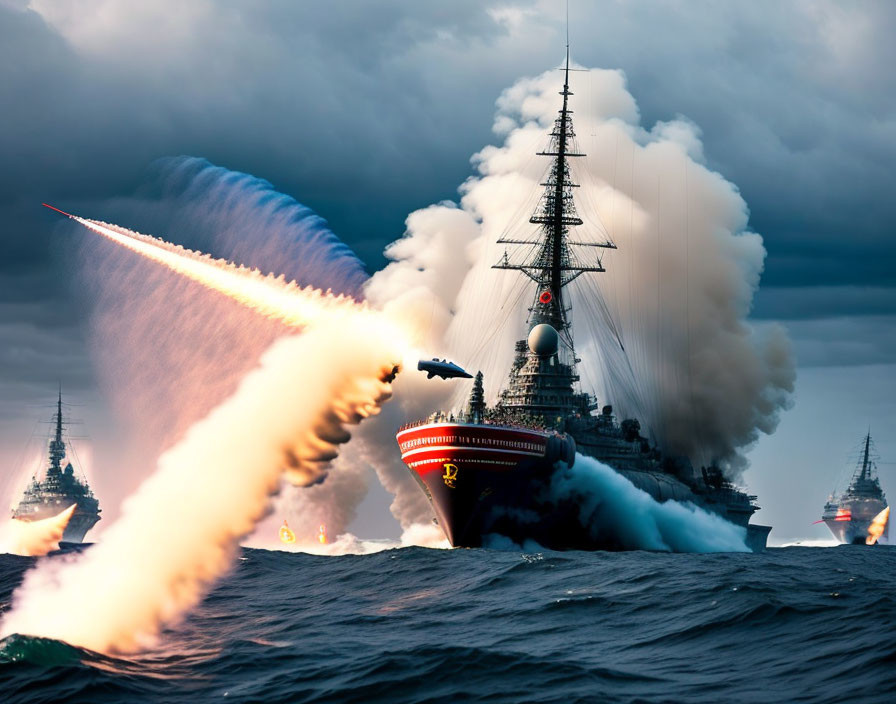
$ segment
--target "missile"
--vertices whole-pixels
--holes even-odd
[[[70,218],[74,219],[74,216],[53,206],[46,203],[42,203],[43,206],[55,211]]]
[[[457,365],[444,359],[433,358],[431,361],[423,360],[419,360],[417,366],[418,370],[423,371],[427,373],[427,378],[431,380],[434,376],[438,376],[443,379],[454,378],[471,378],[473,376]]]

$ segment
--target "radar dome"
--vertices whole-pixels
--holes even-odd
[[[558,351],[559,339],[558,332],[551,325],[542,323],[535,326],[531,329],[527,340],[529,349],[535,354],[541,357],[548,357],[553,355]]]

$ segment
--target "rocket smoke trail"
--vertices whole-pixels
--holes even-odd
[[[310,287],[301,288],[294,282],[287,283],[283,278],[263,274],[258,270],[236,265],[159,239],[105,223],[63,213],[94,232],[147,258],[162,264],[174,271],[217,291],[222,292],[258,313],[290,326],[301,327],[350,311],[355,311],[364,306],[343,295],[335,296]]]
[[[375,414],[391,392],[392,369],[408,349],[406,332],[378,312],[344,298],[308,290],[134,234],[101,223],[75,218],[93,231],[226,294],[267,315],[305,327],[302,336],[282,338],[263,355],[260,366],[244,378],[235,393],[189,430],[182,440],[160,457],[157,470],[125,504],[121,518],[103,534],[103,541],[71,561],[53,560],[41,564],[26,575],[0,628],[0,636],[16,633],[50,637],[103,652],[130,652],[149,645],[163,626],[173,622],[202,598],[217,578],[228,569],[239,542],[264,515],[285,471],[310,482],[336,454],[336,446],[350,438],[344,426]],[[164,509],[166,521],[158,521],[158,511]]]
[[[118,447],[98,455],[96,467],[110,513],[98,536],[113,522],[121,503],[154,468],[159,455],[182,438],[188,429],[235,392],[242,378],[258,365],[263,352],[290,330],[283,322],[262,316],[232,299],[89,231],[77,240],[75,286],[90,303],[86,337],[105,402],[116,418]],[[165,233],[166,239],[225,260],[284,276],[286,280],[363,301],[362,284],[369,278],[363,264],[317,214],[259,177],[218,166],[202,158],[182,156],[162,159],[150,165],[140,186],[132,194],[89,205],[98,220],[124,224],[143,233]],[[344,448],[328,469],[327,481],[308,488],[284,491],[275,501],[275,511],[289,519],[298,536],[315,540],[321,521],[335,536],[348,529],[373,477],[367,463],[346,457]],[[255,537],[275,535],[281,521],[259,523]],[[80,231],[83,227],[75,223],[60,230]],[[354,432],[352,446],[359,445]]]

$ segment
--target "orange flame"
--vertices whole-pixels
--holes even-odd
[[[294,532],[289,528],[286,519],[283,523],[279,530],[279,537],[282,542],[287,544],[294,543],[296,539]]]
[[[12,519],[4,526],[0,526],[0,551],[26,556],[39,556],[44,555],[51,551],[59,549],[59,542],[62,538],[65,530],[77,506],[73,504],[55,516],[39,520],[31,521]]]
[[[879,539],[885,531],[887,527],[889,517],[890,507],[888,506],[875,516],[870,525],[868,531],[868,535],[866,538],[866,545],[874,545]]]
[[[321,524],[319,527],[318,540],[321,544],[327,544],[328,540],[325,525]]]

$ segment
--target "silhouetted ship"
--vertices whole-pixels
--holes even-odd
[[[516,353],[505,389],[491,409],[485,402],[481,373],[476,376],[466,410],[457,418],[441,413],[402,429],[396,434],[402,458],[432,504],[439,525],[453,546],[478,547],[486,535],[499,534],[520,542],[529,539],[551,549],[612,549],[624,547],[612,535],[593,535],[578,521],[579,509],[573,501],[559,501],[550,495],[550,481],[558,460],[573,465],[577,451],[606,464],[658,501],[692,502],[746,529],[748,547],[763,550],[771,527],[748,524],[757,507],[755,498],[733,487],[715,466],[696,473],[688,459],[665,456],[642,435],[638,419],[617,420],[610,405],[600,407],[590,395],[577,390],[576,356],[563,288],[583,274],[605,271],[600,262],[585,266],[574,253],[573,247],[616,248],[612,242],[587,243],[568,239],[569,229],[583,224],[575,209],[568,159],[585,156],[572,150],[574,134],[569,104],[569,63],[568,49],[561,107],[550,136],[550,147],[539,155],[553,158],[540,202],[529,222],[540,227],[531,239],[499,239],[499,243],[529,245],[534,253],[524,264],[513,264],[507,254],[492,268],[520,271],[536,284],[528,338],[516,343]]]
[[[75,503],[75,509],[63,534],[62,542],[81,543],[87,532],[99,521],[101,509],[88,484],[77,477],[71,462],[66,462],[66,443],[63,437],[63,426],[62,401],[60,392],[54,419],[55,433],[49,444],[49,463],[43,478],[39,480],[40,472],[35,473],[20,502],[11,514],[13,518],[24,521],[34,521],[54,517]]]
[[[831,495],[824,508],[822,519],[836,539],[842,544],[873,544],[880,537],[886,539],[888,535],[887,499],[880,485],[874,460],[873,445],[869,432],[864,439],[862,451],[855,470],[847,489],[838,497]],[[871,524],[880,516],[879,536],[872,536]]]

